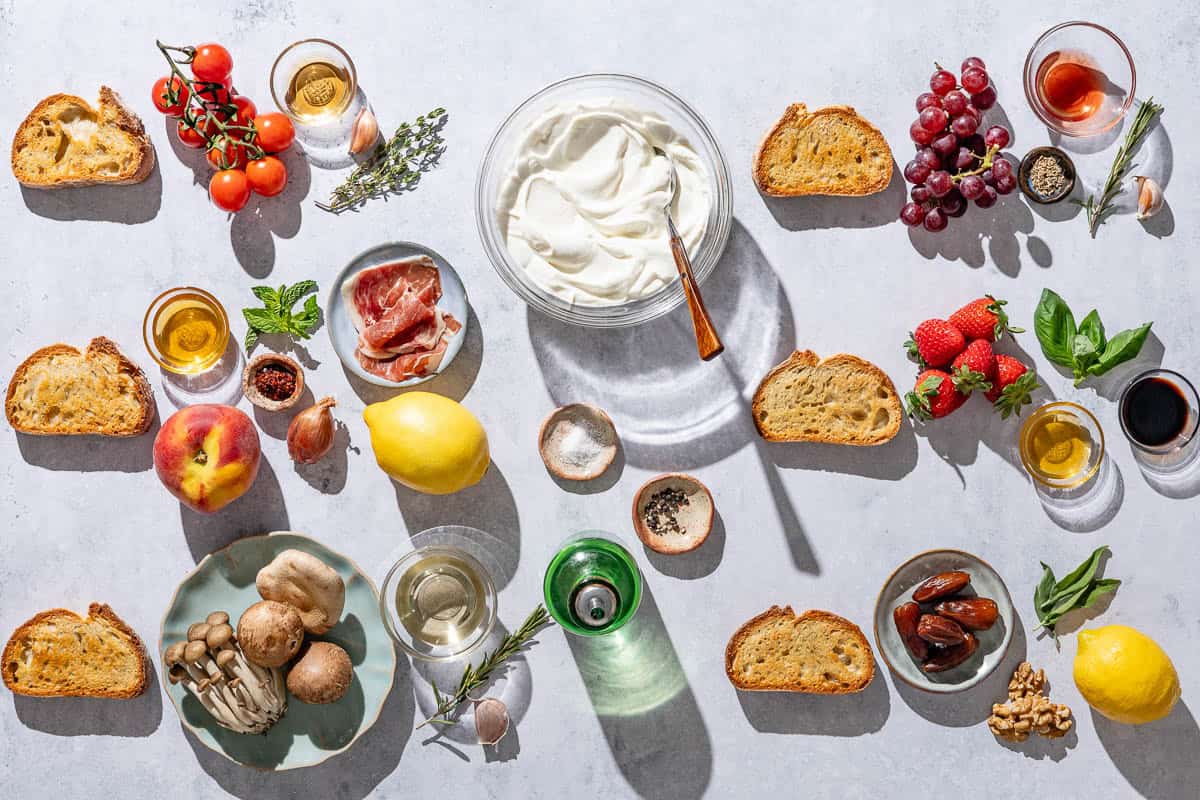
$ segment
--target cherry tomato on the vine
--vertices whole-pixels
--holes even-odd
[[[223,136],[207,151],[207,160],[214,169],[243,169],[248,161],[248,156],[245,146],[235,140]],[[222,163],[222,153],[225,157]]]
[[[245,173],[239,170],[225,169],[217,172],[212,176],[209,186],[210,197],[215,205],[225,211],[234,212],[240,211],[246,204],[251,194],[251,188]]]
[[[257,109],[255,103],[249,98],[243,95],[233,95],[232,102],[237,108],[237,112],[235,120],[235,124],[248,127],[252,125],[253,120],[257,115]]]
[[[191,66],[194,77],[200,81],[227,82],[232,70],[232,59],[228,50],[219,44],[213,43],[207,43],[195,46],[195,52]]]
[[[205,146],[207,142],[204,132],[208,130],[208,123],[207,118],[202,115],[197,118],[196,128],[189,127],[187,123],[184,119],[180,119],[177,125],[177,132],[180,142],[185,146],[194,149],[198,149]]]
[[[228,80],[213,82],[220,85],[207,86],[197,89],[195,95],[203,102],[210,105],[214,104],[226,106],[232,104],[233,90]],[[225,112],[213,112],[223,115]]]
[[[249,162],[245,169],[246,175],[252,189],[257,193],[263,196],[269,197],[277,195],[285,188],[287,181],[287,173],[286,168],[281,160],[273,156],[267,156]]]
[[[186,84],[177,76],[163,76],[156,81],[152,89],[152,99],[157,110],[169,116],[180,117],[184,108],[187,104],[190,96],[190,92]],[[168,79],[172,88],[179,93],[177,99],[173,104],[168,95]]]
[[[270,153],[276,153],[286,150],[293,142],[295,138],[295,131],[291,120],[281,113],[275,112],[271,112],[254,117],[254,125],[258,132],[257,143],[265,150]]]

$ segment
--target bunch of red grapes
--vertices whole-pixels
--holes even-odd
[[[984,112],[996,103],[997,94],[981,58],[970,57],[962,62],[959,79],[951,72],[938,65],[929,82],[930,90],[919,95],[915,101],[919,117],[910,127],[910,135],[917,147],[916,156],[904,167],[904,176],[912,184],[911,199],[900,211],[900,219],[910,227],[922,226],[931,233],[943,230],[949,225],[949,218],[963,216],[970,200],[981,208],[989,208],[997,202],[998,196],[1011,193],[1017,186],[1012,163],[998,152],[1010,143],[1010,133],[1004,126],[994,125],[980,132]]]

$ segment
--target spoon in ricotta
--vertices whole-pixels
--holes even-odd
[[[667,199],[663,209],[666,219],[671,251],[684,289],[695,333],[700,359],[707,361],[721,354],[724,348],[705,306],[697,283],[694,277],[686,247],[673,222],[671,210],[676,198],[679,183],[676,167],[669,154],[655,145],[653,149],[655,155],[665,159],[668,165]]]

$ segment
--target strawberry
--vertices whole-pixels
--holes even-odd
[[[914,390],[906,395],[906,402],[910,415],[921,420],[927,420],[945,417],[963,404],[967,396],[956,389],[950,374],[938,369],[926,369],[917,378]]]
[[[964,336],[957,328],[947,321],[939,319],[930,319],[920,323],[905,344],[907,352],[922,368],[931,367],[945,367],[964,349],[966,342]]]
[[[967,346],[952,362],[952,372],[955,388],[967,396],[975,389],[990,391],[996,378],[997,362],[990,343],[984,339],[973,339]]]
[[[1005,332],[1014,333],[1024,332],[1023,329],[1010,326],[1007,314],[1002,308],[1008,301],[995,299],[991,294],[970,302],[949,316],[949,322],[957,328],[966,339],[983,339],[990,342],[1000,340]]]
[[[997,368],[996,377],[991,389],[986,392],[987,399],[992,402],[996,412],[1000,413],[1002,419],[1006,419],[1014,413],[1019,416],[1023,405],[1031,403],[1031,393],[1040,386],[1036,378],[1036,373],[1029,369],[1017,359],[1004,354],[995,355]]]

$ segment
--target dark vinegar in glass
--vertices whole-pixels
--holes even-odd
[[[1167,379],[1156,377],[1150,377],[1139,381],[1129,388],[1122,411],[1124,425],[1130,436],[1145,447],[1157,447],[1170,443],[1182,433],[1187,425],[1189,414],[1188,402],[1179,387]]]

